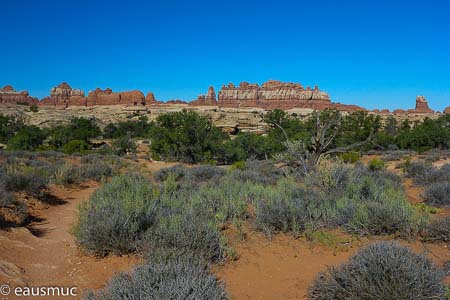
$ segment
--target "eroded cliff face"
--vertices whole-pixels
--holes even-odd
[[[304,88],[300,83],[293,83],[270,80],[261,85],[245,82],[241,82],[238,87],[231,83],[223,86],[218,95],[218,105],[221,107],[257,107],[265,109],[281,109],[286,110],[294,108],[306,108],[321,109],[332,108],[333,104],[330,99],[328,94],[319,90],[317,85],[313,90],[309,87]]]
[[[24,91],[18,92],[10,85],[6,85],[6,86],[0,89],[0,103],[9,104],[19,104],[36,105],[39,103],[38,99],[30,96],[29,95],[28,91]]]
[[[40,101],[40,105],[47,105],[64,108],[70,106],[86,106],[86,98],[83,90],[77,89],[72,89],[70,85],[64,82],[50,90],[50,96],[46,97]]]

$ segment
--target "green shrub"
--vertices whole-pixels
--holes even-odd
[[[357,152],[352,151],[350,152],[342,153],[341,155],[341,159],[346,163],[354,163],[358,162],[361,158],[360,154]]]
[[[375,158],[371,160],[370,160],[368,164],[369,169],[372,171],[376,171],[384,169],[385,165],[384,161],[380,159],[376,158]]]
[[[124,300],[122,299],[135,300],[147,299],[162,300],[224,300],[228,299],[224,287],[210,271],[206,265],[198,259],[184,257],[182,256],[172,260],[157,262],[150,262],[136,268],[129,274],[122,273],[114,277],[107,285],[104,289],[96,293],[91,292],[86,298],[90,300]]]
[[[364,248],[351,258],[349,262],[336,267],[330,267],[326,272],[321,272],[308,291],[308,300],[324,300],[328,299],[339,300],[383,300],[438,299],[445,299],[445,290],[441,282],[444,276],[443,272],[424,256],[413,253],[409,248],[401,246],[395,243],[380,242]]]
[[[219,129],[211,124],[207,118],[191,111],[183,111],[181,112],[167,113],[158,116],[155,127],[151,130],[151,137],[152,141],[151,146],[152,155],[164,160],[194,163],[208,161],[218,159],[215,155],[217,149],[221,147],[227,135]]]
[[[116,139],[113,143],[113,147],[115,154],[122,156],[127,154],[136,153],[137,147],[136,143],[131,136],[132,135],[124,135],[126,136],[121,136]]]
[[[89,149],[90,148],[88,144],[83,140],[74,140],[70,141],[62,147],[62,152],[67,154],[82,153],[80,154],[86,153]]]
[[[36,126],[27,126],[17,132],[17,134],[8,141],[7,148],[9,150],[20,150],[33,151],[37,149],[42,143],[46,137],[46,133],[41,129]]]
[[[101,255],[105,255],[111,252],[118,253],[126,253],[136,250],[136,245],[135,241],[155,222],[156,204],[158,197],[158,191],[150,185],[146,179],[140,176],[132,174],[126,174],[115,177],[92,194],[88,202],[83,203],[79,209],[79,215],[78,222],[74,230],[77,240],[85,250]]]

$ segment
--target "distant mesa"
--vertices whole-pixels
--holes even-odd
[[[328,94],[319,90],[317,85],[313,90],[309,87],[304,88],[301,84],[297,83],[284,82],[273,80],[269,80],[261,85],[245,82],[241,82],[237,88],[232,82],[227,85],[223,85],[218,94],[218,105],[222,107],[258,107],[266,109],[273,109],[277,108],[286,110],[294,108],[307,108],[320,109],[333,108],[334,106],[330,99]],[[342,105],[337,105],[336,107],[342,108]]]
[[[86,98],[84,91],[77,89],[72,89],[70,85],[64,82],[50,90],[50,96],[43,99],[40,104],[43,105],[53,105],[51,106],[66,108],[72,106],[84,106],[107,105],[145,105],[146,100],[143,93],[137,90],[120,92],[114,92],[108,88],[104,90],[98,88],[95,90],[90,92]]]
[[[103,89],[97,88],[86,95],[84,91],[80,89],[72,88],[67,82],[63,82],[50,90],[50,95],[40,101],[36,98],[30,97],[27,91],[17,92],[10,84],[0,89],[0,103],[23,104],[37,104],[45,106],[53,106],[59,108],[67,108],[73,106],[83,106],[88,107],[102,105],[151,106],[183,105],[196,106],[213,106],[227,108],[261,108],[267,110],[279,109],[286,110],[301,108],[322,110],[330,108],[349,112],[366,110],[359,106],[332,102],[328,94],[320,89],[317,85],[313,88],[297,83],[270,80],[260,85],[255,83],[243,82],[236,86],[232,83],[225,85],[216,93],[214,87],[210,86],[205,94],[201,94],[194,100],[189,102],[181,100],[158,101],[153,92],[148,92],[146,96],[139,90],[114,92],[109,88]],[[397,109],[391,112],[396,115],[413,114],[431,114],[435,112],[429,108],[427,100],[424,96],[417,96],[415,108],[407,110]],[[370,112],[377,114],[392,114],[388,109],[377,109]],[[450,115],[450,107],[447,107],[444,112]]]
[[[0,89],[0,103],[19,104],[35,105],[39,103],[38,99],[30,96],[29,95],[28,91],[23,91],[19,92],[15,91],[13,87],[10,85],[6,85],[6,86]]]

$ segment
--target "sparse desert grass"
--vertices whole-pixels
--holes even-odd
[[[408,248],[394,243],[380,242],[369,246],[361,250],[346,263],[336,267],[330,267],[326,272],[321,272],[309,290],[308,295],[308,300],[323,300],[328,299],[341,300],[357,300],[364,299],[369,300],[390,299],[394,300],[425,299],[445,299],[445,289],[441,282],[444,276],[443,272],[424,256],[415,254]]]

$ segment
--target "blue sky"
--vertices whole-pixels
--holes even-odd
[[[212,85],[218,90],[223,83],[244,81],[261,83],[269,79],[297,82],[312,86],[317,85],[329,93],[333,101],[359,105],[369,108],[413,108],[416,95],[425,95],[433,108],[440,110],[450,105],[450,0],[407,1],[392,0],[278,1],[169,1],[29,0],[2,0],[0,24],[0,85],[12,84],[18,90],[29,90],[31,95],[41,97],[48,95],[50,88],[64,81],[87,92],[97,87],[121,90],[139,89],[144,92],[153,91],[160,100],[178,99],[191,100],[201,93],[206,93],[208,86]]]

